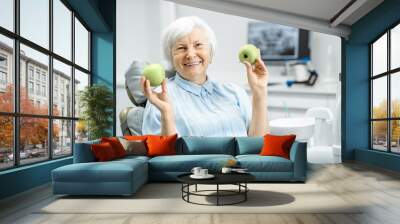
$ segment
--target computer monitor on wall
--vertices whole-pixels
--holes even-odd
[[[276,24],[264,22],[251,22],[248,26],[248,42],[258,47],[261,51],[261,58],[265,61],[276,61],[299,60],[310,60],[309,39],[309,33],[308,31],[292,27]]]

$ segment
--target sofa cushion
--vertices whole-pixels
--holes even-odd
[[[249,172],[292,172],[293,170],[293,163],[289,160],[282,157],[275,156],[271,156],[249,155],[239,155],[235,157],[238,161],[241,168],[247,168]]]
[[[236,140],[237,141],[236,148],[236,155],[251,154],[258,154],[260,153],[264,143],[263,137],[237,137]]]
[[[90,162],[94,162],[97,160],[96,159],[92,151],[91,150],[91,145],[93,144],[97,144],[101,142],[100,140],[95,140],[91,141],[75,143],[74,147],[73,160],[74,163],[81,163]]]
[[[63,166],[53,170],[53,181],[62,182],[127,182],[132,181],[133,172],[141,172],[148,169],[142,168],[147,165],[144,158],[142,159],[134,159],[124,159],[105,162],[85,163],[79,163]],[[142,174],[147,176],[147,172]]]
[[[148,156],[154,157],[155,156],[171,155],[175,155],[176,153],[176,146],[177,134],[173,134],[175,135],[165,136],[151,135],[147,137],[146,142],[148,150]]]
[[[264,144],[262,149],[260,155],[265,156],[278,156],[283,157],[287,159],[290,159],[290,150],[293,143],[295,141],[296,135],[283,135],[279,136],[267,134],[264,137]]]
[[[193,155],[206,154],[218,154],[235,155],[235,139],[232,137],[182,137],[181,140],[177,142],[177,154]]]
[[[112,162],[121,162],[132,163],[136,163],[133,161],[137,160],[138,161],[149,162],[147,161],[151,158],[146,156],[133,155],[129,155],[131,156],[126,156],[126,157],[115,160]]]
[[[123,138],[127,140],[140,140],[145,141],[147,139],[148,135],[125,135]]]
[[[147,150],[145,141],[139,140],[127,140],[123,138],[119,138],[120,141],[126,152],[126,155],[139,155],[143,156],[147,155]]]
[[[115,151],[110,143],[106,142],[104,142],[97,144],[93,144],[91,145],[91,149],[96,159],[96,161],[100,161],[100,162],[113,160],[118,158]]]
[[[184,155],[164,156],[154,157],[149,160],[149,170],[153,172],[156,171],[171,172],[169,171],[180,172],[191,172],[192,167],[202,167],[208,169],[212,172],[219,171],[226,163],[230,159],[234,159],[234,157],[230,155],[223,155],[209,154],[207,155]]]
[[[100,141],[104,142],[108,142],[112,147],[114,151],[117,158],[121,158],[126,156],[126,152],[123,146],[117,137],[104,137],[100,139],[102,140]]]

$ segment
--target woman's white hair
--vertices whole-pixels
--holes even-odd
[[[167,62],[168,69],[173,69],[172,54],[172,49],[177,40],[189,34],[195,28],[200,28],[204,30],[207,38],[210,49],[210,59],[212,60],[215,53],[216,47],[216,37],[214,32],[209,26],[206,22],[199,18],[194,16],[184,17],[179,18],[170,24],[163,32],[163,50],[164,56]]]

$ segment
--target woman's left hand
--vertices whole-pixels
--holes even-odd
[[[269,74],[268,70],[266,66],[262,60],[259,57],[254,65],[252,65],[246,61],[244,63],[246,67],[247,71],[247,76],[249,85],[254,95],[256,93],[264,94],[267,87],[267,86]]]

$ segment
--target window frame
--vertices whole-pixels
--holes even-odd
[[[395,68],[391,70],[391,50],[392,52],[391,43],[391,30],[396,27],[400,25],[400,21],[398,21],[393,24],[390,27],[386,28],[384,32],[380,34],[368,44],[369,50],[369,107],[369,149],[375,151],[384,152],[398,155],[400,152],[392,152],[392,129],[391,125],[392,121],[399,121],[400,117],[392,117],[392,113],[391,109],[392,105],[391,92],[392,88],[391,83],[392,75],[394,75],[400,71],[400,67]],[[386,118],[373,118],[373,82],[374,80],[382,77],[386,77],[387,95],[387,104],[386,106],[387,114]],[[373,44],[377,42],[382,36],[387,35],[387,58],[386,71],[382,73],[374,75],[373,72]],[[387,130],[386,131],[387,138],[386,139],[386,151],[381,150],[374,148],[373,123],[376,121],[386,121]]]
[[[72,8],[65,0],[59,0],[71,13],[70,23],[72,28],[71,33],[71,58],[68,59],[54,52],[53,45],[54,40],[53,35],[54,30],[53,26],[54,22],[53,11],[53,0],[48,0],[49,6],[49,45],[48,49],[27,39],[20,35],[20,0],[13,0],[14,19],[14,30],[12,31],[0,26],[0,34],[13,40],[13,61],[11,70],[14,80],[14,99],[13,112],[4,112],[0,111],[0,116],[8,117],[9,115],[13,120],[13,150],[14,156],[13,166],[0,168],[0,172],[21,167],[45,162],[51,160],[73,156],[75,139],[75,124],[80,118],[75,116],[75,107],[71,108],[71,114],[63,116],[53,115],[53,96],[53,60],[57,60],[71,67],[71,104],[74,105],[75,101],[75,90],[74,86],[75,78],[75,69],[79,70],[87,75],[89,80],[88,86],[92,86],[91,55],[91,51],[92,47],[91,42],[92,31],[78,14]],[[49,60],[47,78],[45,86],[45,94],[48,98],[48,110],[47,115],[21,113],[20,108],[20,68],[21,61],[20,52],[20,45],[22,44],[48,56]],[[43,118],[47,119],[48,127],[47,143],[48,156],[37,162],[21,164],[20,157],[20,118]],[[71,121],[71,153],[67,155],[57,156],[52,155],[54,151],[53,140],[53,124],[58,120],[67,121]],[[75,63],[75,18],[79,21],[88,32],[88,53],[89,60],[88,70]],[[43,71],[39,71],[39,78],[37,81],[36,74],[37,70],[33,67],[33,80],[28,71],[26,75],[26,82],[32,81],[34,86],[34,92],[36,92],[35,85],[38,83],[42,84],[41,76]],[[31,67],[27,62],[27,72]],[[41,91],[38,96],[42,96]]]

